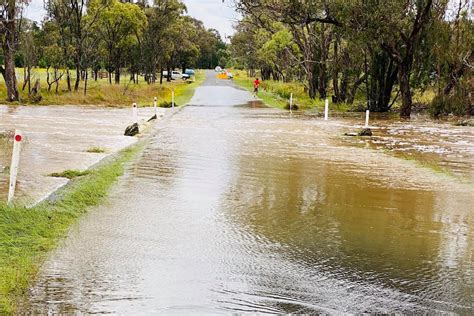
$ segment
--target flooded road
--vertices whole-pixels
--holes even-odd
[[[321,120],[257,106],[241,106],[253,100],[247,92],[235,89],[229,83],[217,82],[209,72],[207,82],[198,89],[190,105],[166,122],[157,125],[154,135],[139,160],[129,168],[105,204],[89,213],[73,228],[63,246],[57,250],[45,264],[36,285],[32,288],[27,310],[35,313],[119,313],[123,314],[260,312],[264,313],[367,312],[452,312],[472,315],[474,288],[474,188],[471,176],[473,171],[472,130],[464,129],[468,150],[457,154],[456,174],[442,173],[377,148],[377,139],[359,144],[360,139],[345,139],[341,135],[354,124],[354,119],[332,119],[328,124]],[[376,122],[380,127],[379,137],[385,137],[393,129],[382,122]]]

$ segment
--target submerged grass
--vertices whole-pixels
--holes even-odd
[[[452,177],[456,177],[454,173],[450,170],[447,168],[440,165],[439,162],[431,160],[423,159],[422,157],[418,156],[412,156],[404,152],[399,152],[395,154],[396,157],[401,158],[405,160],[414,162],[416,164],[421,167],[429,169],[437,173],[446,175]]]
[[[107,195],[111,187],[119,176],[123,174],[125,166],[139,151],[142,147],[136,146],[120,152],[116,158],[104,165],[92,170],[85,176],[75,179],[63,190],[59,193],[60,198],[53,202],[45,202],[32,208],[27,208],[20,206],[8,206],[0,203],[0,314],[9,314],[17,312],[20,301],[26,294],[31,282],[35,277],[48,252],[55,248],[59,240],[65,236],[70,226],[91,207],[100,203]]]
[[[65,170],[65,171],[57,173],[53,173],[49,175],[52,177],[56,177],[63,178],[72,179],[83,176],[87,175],[91,172],[88,170],[84,171],[74,170]]]
[[[105,149],[104,149],[100,147],[92,147],[88,149],[85,151],[88,153],[105,153]]]

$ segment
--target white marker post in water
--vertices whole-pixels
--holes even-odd
[[[137,123],[138,125],[138,112],[137,103],[133,103],[132,105],[133,117],[133,123]]]
[[[21,146],[23,139],[22,133],[18,130],[15,131],[12,159],[10,169],[10,177],[8,197],[7,203],[10,204],[13,200],[15,192],[18,171],[20,158]]]
[[[369,127],[369,121],[370,111],[368,110],[366,110],[365,126],[365,128],[367,128]]]
[[[292,112],[293,97],[293,93],[291,93],[290,96],[289,104],[290,112],[291,114]]]
[[[154,113],[156,117],[157,115],[157,97],[154,97],[153,105],[154,107]]]
[[[328,119],[329,102],[329,101],[330,100],[326,99],[325,102],[324,120],[327,121]]]
[[[175,96],[174,87],[172,90],[172,108],[176,107],[175,106]]]

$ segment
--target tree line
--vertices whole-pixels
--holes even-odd
[[[67,91],[82,91],[87,94],[88,80],[98,80],[101,72],[106,73],[110,84],[119,84],[125,71],[130,81],[138,82],[139,76],[143,76],[145,81],[150,84],[163,80],[162,72],[180,67],[183,71],[189,67],[212,68],[221,63],[226,63],[228,56],[226,45],[222,40],[217,30],[205,28],[202,22],[186,15],[186,6],[179,0],[130,1],[108,0],[45,0],[46,15],[41,23],[24,19],[22,13],[29,0],[3,0],[0,4],[0,37],[2,41],[2,53],[0,57],[4,62],[0,69],[4,78],[9,101],[19,101],[19,96],[14,67],[24,67],[23,90],[27,88],[29,93],[36,87],[31,82],[32,72],[36,67],[46,68],[47,74],[46,83],[49,91],[54,90],[58,93],[59,80],[65,80]]]
[[[239,0],[236,5],[243,17],[236,27],[236,32],[231,41],[231,52],[239,66],[249,69],[253,77],[255,70],[260,70],[262,78],[286,81],[298,80],[305,83],[305,89],[310,97],[324,99],[331,96],[333,102],[352,104],[357,98],[366,100],[368,110],[384,112],[390,111],[397,100],[400,104],[399,111],[401,117],[409,117],[412,111],[414,92],[433,91],[436,95],[431,102],[430,109],[434,115],[453,113],[461,115],[468,114],[474,115],[473,97],[474,87],[473,73],[474,61],[474,30],[472,1],[468,0],[296,0]]]

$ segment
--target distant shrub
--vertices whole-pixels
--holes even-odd
[[[469,82],[471,83],[460,84],[451,95],[439,95],[434,98],[429,109],[430,114],[435,117],[438,117],[444,115],[453,114],[459,116],[470,115],[474,115],[474,106],[472,100],[472,92],[474,89],[474,81]]]
[[[172,107],[172,103],[173,102],[165,101],[161,103],[160,102],[159,107],[164,108],[170,108]],[[177,106],[176,102],[174,106],[177,107],[178,105]]]

